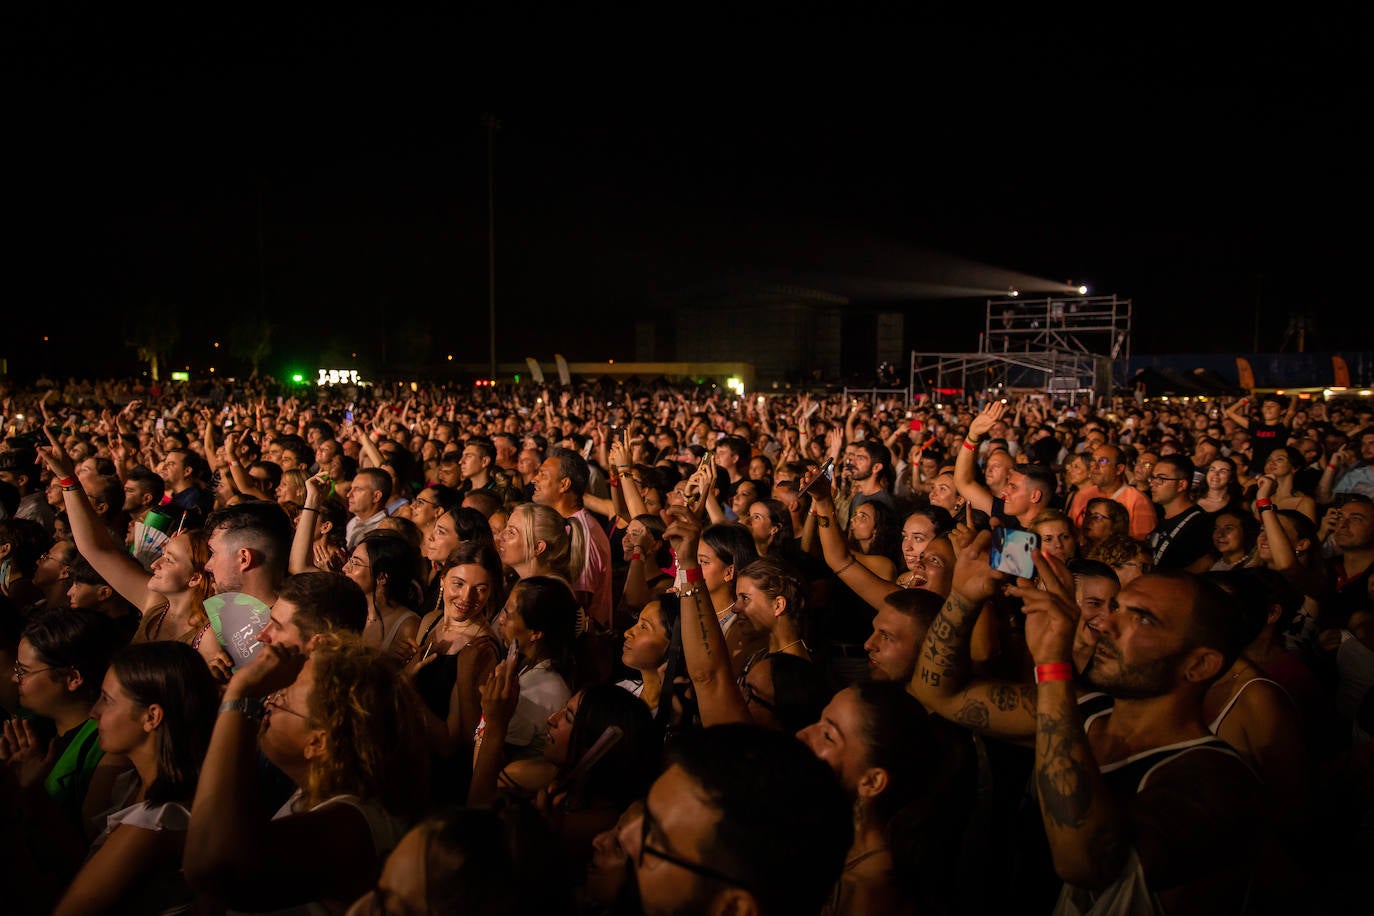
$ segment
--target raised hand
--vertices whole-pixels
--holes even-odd
[[[1001,419],[1006,411],[1007,405],[1001,400],[995,400],[983,409],[969,424],[968,435],[970,439],[977,439],[987,434],[995,423]]]

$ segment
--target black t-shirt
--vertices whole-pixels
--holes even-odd
[[[1251,468],[1258,472],[1262,467],[1270,452],[1275,448],[1286,444],[1290,434],[1288,428],[1282,424],[1252,424],[1248,430],[1251,440],[1252,451]]]
[[[1149,539],[1153,555],[1154,566],[1159,569],[1183,569],[1212,551],[1212,521],[1208,513],[1194,505],[1175,517],[1160,520]]]

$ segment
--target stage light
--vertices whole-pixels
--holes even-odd
[[[1077,288],[1077,292],[1081,295],[1086,295],[1088,291],[1088,287],[1085,285],[1079,285]]]

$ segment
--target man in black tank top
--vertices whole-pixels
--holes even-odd
[[[1098,639],[1084,676],[1075,671],[1072,644],[1082,614],[1075,603],[1073,578],[1058,561],[1035,554],[1040,588],[1024,580],[1006,590],[1025,604],[1027,646],[1034,660],[1036,684],[997,682],[969,677],[969,641],[980,610],[1003,584],[1004,576],[988,568],[988,534],[981,533],[959,552],[952,591],[925,640],[911,690],[932,710],[985,735],[1035,743],[1034,785],[1055,871],[1065,883],[1063,905],[1076,904],[1083,912],[1102,894],[1138,896],[1172,914],[1240,912],[1256,857],[1259,781],[1245,761],[1208,731],[1202,712],[1206,689],[1239,655],[1248,634],[1237,630],[1223,594],[1214,584],[1177,570],[1143,576],[1120,591],[1109,614],[1093,623]]]

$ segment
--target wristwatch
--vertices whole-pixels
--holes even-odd
[[[250,719],[258,719],[262,717],[265,703],[262,697],[244,697],[243,698],[224,700],[219,707],[219,713],[232,712],[240,712]]]

